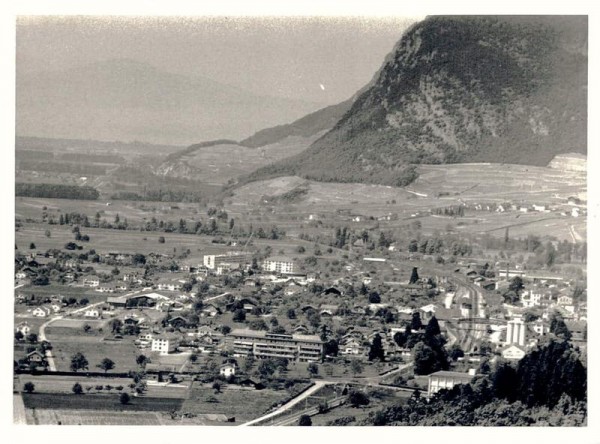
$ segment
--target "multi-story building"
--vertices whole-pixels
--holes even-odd
[[[257,331],[246,329],[235,329],[229,336],[233,346],[233,351],[235,356],[245,356],[252,354],[258,358],[286,358],[290,360],[301,362],[313,362],[321,359],[323,351],[323,343],[319,337],[315,335],[287,334],[275,334],[262,331]]]
[[[204,266],[211,270],[215,270],[222,264],[228,264],[229,268],[233,264],[239,264],[240,267],[251,262],[252,257],[250,253],[238,252],[229,252],[225,254],[215,255],[204,255],[203,262]]]
[[[440,371],[430,374],[428,380],[428,397],[432,396],[439,391],[443,389],[450,389],[456,385],[470,383],[476,375],[474,368],[467,373],[448,371]]]
[[[179,336],[172,334],[162,334],[152,339],[151,351],[157,352],[162,355],[166,355],[175,351],[179,345],[180,340]]]
[[[507,323],[507,327],[506,344],[508,345],[512,344],[516,344],[520,346],[525,346],[526,334],[526,326],[524,322],[521,318],[515,318]]]
[[[284,274],[289,274],[294,272],[294,262],[290,259],[283,257],[272,257],[264,260],[262,266],[264,271],[274,272]]]

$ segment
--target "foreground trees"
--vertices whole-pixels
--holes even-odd
[[[71,362],[70,367],[72,371],[76,372],[79,370],[88,369],[89,364],[87,358],[81,353],[79,352],[77,353],[71,357]]]

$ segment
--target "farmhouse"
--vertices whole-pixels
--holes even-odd
[[[52,312],[52,310],[50,308],[46,307],[38,307],[32,311],[32,315],[36,317],[45,317],[49,316]]]
[[[93,318],[99,318],[100,316],[100,312],[98,309],[94,308],[89,308],[91,309],[86,310],[84,314],[84,317]]]
[[[31,331],[31,329],[27,322],[22,322],[15,327],[15,331],[20,332],[25,336],[29,335]]]
[[[27,354],[26,358],[28,362],[33,363],[42,363],[45,359],[45,355],[41,352],[38,350],[34,350]]]
[[[235,376],[236,370],[236,365],[232,363],[226,363],[228,364],[221,365],[219,370],[219,374],[227,378],[231,376]]]

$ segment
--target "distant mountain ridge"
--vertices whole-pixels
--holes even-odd
[[[368,88],[362,92],[335,126],[304,152],[260,169],[246,179],[257,180],[280,176],[296,175],[315,180],[406,185],[416,178],[414,164],[431,163],[490,162],[545,165],[557,154],[568,152],[587,153],[587,16],[447,16],[434,16],[416,24],[404,34]]]
[[[167,72],[147,64],[125,59],[115,59],[76,67],[61,71],[20,72],[17,65],[16,90],[16,133],[20,136],[35,136],[51,138],[138,141],[170,145],[188,145],[194,141],[226,137],[240,139],[263,128],[292,121],[318,109],[324,105],[277,97],[262,96],[203,77],[193,77]]]

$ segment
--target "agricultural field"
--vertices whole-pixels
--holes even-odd
[[[73,410],[98,410],[121,411],[161,411],[166,412],[180,409],[182,404],[183,400],[179,398],[157,398],[145,396],[131,396],[130,402],[124,405],[119,402],[119,395],[117,391],[112,394],[87,394],[77,395],[73,394],[45,393],[22,393],[23,399],[26,408],[39,410],[43,409],[60,410],[64,409]]]
[[[70,371],[71,356],[80,351],[88,360],[90,371],[99,371],[96,367],[104,358],[109,357],[115,364],[114,372],[126,372],[130,370],[137,370],[136,357],[141,353],[138,349],[128,337],[124,339],[115,341],[105,341],[102,336],[90,335],[83,336],[78,333],[78,329],[71,329],[71,331],[58,330],[60,334],[54,334],[50,328],[46,333],[47,340],[52,343],[54,360],[58,371]]]
[[[159,412],[115,411],[97,410],[81,410],[27,409],[26,414],[27,420],[27,424],[34,425],[116,425],[145,425],[149,426],[156,425],[164,425],[163,419],[163,415]]]
[[[502,237],[507,226],[515,236],[523,236],[540,230],[559,239],[580,242],[586,238],[586,223],[584,217],[576,218],[560,215],[560,211],[571,212],[565,201],[571,196],[587,197],[586,173],[552,168],[515,165],[476,164],[457,164],[453,165],[419,165],[420,177],[408,187],[400,188],[378,185],[327,183],[314,182],[297,177],[283,177],[248,184],[236,190],[227,202],[227,210],[248,214],[257,206],[271,209],[262,216],[293,234],[299,229],[312,234],[320,232],[315,223],[308,220],[314,214],[325,227],[332,219],[340,220],[334,211],[342,209],[363,217],[361,222],[347,221],[349,227],[362,229],[372,227],[374,223],[367,218],[393,214],[397,217],[393,220],[379,223],[381,227],[405,228],[407,224],[418,220],[423,234],[448,231],[480,232]],[[557,212],[539,213],[496,212],[467,210],[465,217],[455,218],[427,214],[428,210],[463,204],[489,204],[506,202],[529,205],[553,205],[561,210]],[[282,196],[294,195],[297,190],[297,195],[288,202]]]
[[[215,394],[213,388],[194,385],[191,390],[189,397],[184,402],[181,408],[182,413],[206,414],[211,413],[222,414],[235,417],[236,423],[242,423],[253,419],[266,412],[273,406],[289,397],[289,393],[285,390],[277,391],[269,389],[265,389],[259,391],[229,387],[224,388],[221,393]],[[210,402],[215,398],[218,402]]]

